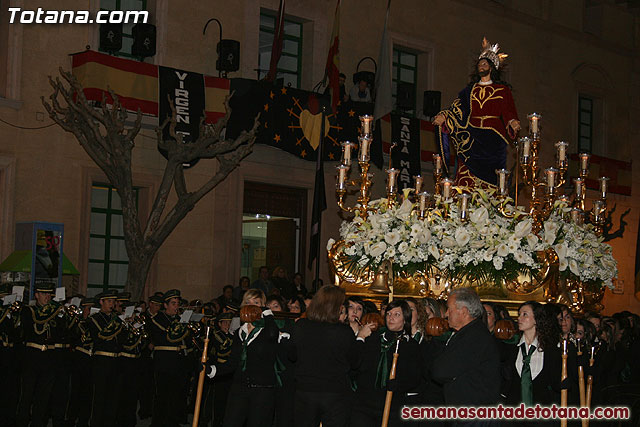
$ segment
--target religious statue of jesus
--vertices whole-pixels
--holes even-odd
[[[469,85],[462,90],[449,108],[442,111],[432,121],[438,128],[438,139],[445,166],[449,157],[450,144],[455,150],[460,161],[455,178],[455,185],[473,187],[490,188],[497,185],[496,170],[506,168],[507,145],[516,138],[520,126],[515,105],[509,85],[501,80],[501,68],[507,55],[499,52],[498,43],[491,46],[485,37],[482,44],[483,50],[479,56]]]

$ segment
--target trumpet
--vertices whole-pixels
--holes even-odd
[[[79,318],[82,314],[82,309],[79,307],[75,305],[70,305],[66,306],[67,305],[63,306],[63,311],[66,316],[72,319],[77,318]]]
[[[16,301],[12,303],[9,309],[12,314],[16,314],[16,313],[20,312],[23,306],[23,302],[21,301]]]
[[[136,314],[128,320],[125,324],[127,328],[133,335],[140,336],[143,338],[149,338],[145,328],[145,321],[144,316],[140,315],[141,314]]]
[[[200,335],[200,334],[202,330],[202,323],[200,322],[188,322],[184,325],[189,329],[190,329],[193,335],[196,336]]]

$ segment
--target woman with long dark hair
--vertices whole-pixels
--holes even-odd
[[[321,422],[324,427],[347,427],[349,419],[351,387],[349,377],[349,372],[357,362],[356,338],[350,328],[343,323],[345,294],[343,289],[332,285],[326,285],[319,289],[313,298],[306,312],[306,316],[295,323],[291,336],[289,356],[295,363],[295,377],[296,383],[294,413],[296,427],[317,427]],[[362,329],[370,332],[369,325]]]
[[[508,404],[516,405],[522,403],[528,406],[532,406],[536,404],[547,405],[560,403],[560,392],[562,388],[569,388],[575,381],[577,370],[574,352],[569,352],[568,379],[562,385],[560,380],[562,364],[562,346],[559,346],[558,321],[543,305],[537,302],[529,301],[522,304],[519,309],[518,325],[521,335],[519,343],[511,348],[511,356],[506,374],[506,400]]]
[[[393,397],[389,425],[404,425],[400,419],[400,408],[404,405],[417,403],[422,377],[422,359],[418,342],[411,338],[412,312],[407,302],[395,300],[386,305],[385,320],[386,327],[380,328],[374,332],[364,340],[359,338],[360,354],[360,362],[355,374],[356,390],[350,426],[355,427],[368,427],[381,424],[386,392],[393,391]],[[389,380],[389,375],[396,346],[399,354],[395,380]],[[361,329],[360,336],[366,335],[369,331],[364,334]]]

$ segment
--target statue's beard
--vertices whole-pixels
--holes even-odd
[[[490,70],[481,70],[483,71],[479,71],[478,73],[480,77],[484,77],[489,75],[490,74]]]

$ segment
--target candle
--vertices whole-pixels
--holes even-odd
[[[419,202],[420,216],[423,217],[426,209],[427,200],[430,195],[427,191],[419,193]]]
[[[347,173],[350,167],[347,165],[341,165],[336,167],[338,171],[338,177],[337,190],[346,190],[346,179]]]
[[[503,196],[507,195],[508,191],[507,184],[507,178],[510,173],[510,171],[505,169],[499,169],[501,170],[496,170],[495,173],[497,174],[498,180],[499,196]]]
[[[451,195],[451,189],[453,182],[453,181],[448,178],[446,178],[441,181],[443,198],[445,201],[450,199]]]
[[[364,163],[369,162],[370,157],[369,154],[370,145],[371,141],[370,137],[364,136],[366,137],[359,137],[360,147],[358,158],[358,161]]]
[[[555,188],[556,174],[557,176],[558,170],[559,169],[553,168],[549,168],[545,169],[548,190],[551,194]]]
[[[396,179],[397,175],[400,171],[397,169],[392,168],[385,171],[388,173],[387,190],[390,193],[395,193],[397,190]]]
[[[468,218],[468,214],[467,210],[468,206],[468,202],[470,198],[470,195],[465,193],[465,194],[460,195],[460,219],[465,222]]]
[[[349,141],[345,141],[341,143],[342,147],[342,158],[341,163],[345,165],[351,165],[351,151],[354,146],[356,145]]]
[[[529,119],[530,125],[530,133],[534,136],[538,134],[539,130],[539,120],[543,117],[539,114],[534,112],[534,113],[528,115],[527,118]]]
[[[566,355],[568,354],[567,340],[565,339],[563,339],[563,354]]]
[[[588,174],[590,155],[587,153],[582,153],[579,155],[580,163],[580,167],[582,175],[586,175]]]
[[[359,118],[361,122],[362,130],[362,135],[365,136],[369,136],[371,132],[371,125],[373,118],[372,116],[368,115],[363,115],[365,116],[360,116]]]
[[[591,361],[593,361],[595,356],[595,346],[592,346],[591,348],[590,357]]]
[[[416,195],[420,193],[422,188],[423,183],[423,179],[420,174],[416,176],[414,176],[415,186],[415,193]]]
[[[579,177],[575,179],[575,193],[576,197],[581,197],[583,193],[583,179]]]
[[[582,355],[581,343],[581,339],[579,337],[577,340],[577,353],[578,355]]]
[[[600,184],[601,199],[606,199],[607,195],[607,190],[608,182],[609,178],[604,176],[599,178]]]
[[[566,158],[566,148],[568,145],[568,143],[564,141],[560,141],[556,143],[557,151],[557,159],[559,164],[563,164],[565,162]]]
[[[437,154],[434,154],[433,157],[434,171],[437,173],[441,173],[442,165],[442,160],[441,155]]]

